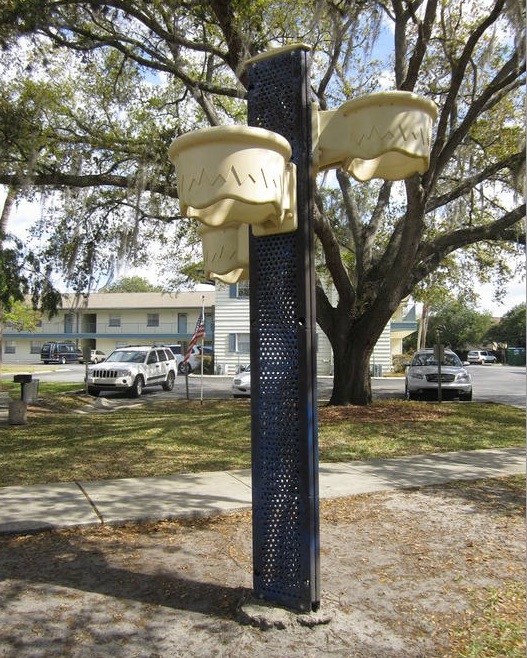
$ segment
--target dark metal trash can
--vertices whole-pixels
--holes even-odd
[[[21,400],[27,403],[30,402],[34,402],[38,400],[39,379],[33,379],[31,374],[19,374],[15,375],[13,381],[21,384]]]

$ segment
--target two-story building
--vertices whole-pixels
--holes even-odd
[[[81,349],[87,348],[101,350],[107,354],[117,347],[132,344],[152,343],[181,344],[183,351],[192,337],[202,307],[205,312],[206,345],[213,346],[214,291],[201,292],[183,292],[171,294],[159,293],[93,293],[87,298],[79,300],[73,296],[64,295],[62,309],[52,319],[43,318],[36,332],[19,331],[6,325],[3,330],[2,351],[4,363],[31,363],[39,360],[42,344],[51,341],[71,341]]]

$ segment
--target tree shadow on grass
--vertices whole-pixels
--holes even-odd
[[[148,550],[145,551],[145,562],[130,559],[130,566],[120,564],[127,561],[126,553],[137,554],[137,545],[128,546],[117,539],[107,551],[98,549],[96,540],[85,543],[69,533],[46,533],[24,538],[10,537],[0,538],[0,581],[4,581],[1,594],[5,605],[11,599],[16,599],[28,584],[54,587],[58,586],[89,593],[95,593],[121,600],[125,599],[147,605],[160,606],[197,613],[221,619],[234,619],[241,600],[251,595],[251,590],[246,587],[215,583],[184,576],[176,566],[159,566],[159,559],[148,565]],[[173,548],[171,558],[166,562],[177,563],[178,548]],[[221,577],[229,578],[224,572],[220,572]]]

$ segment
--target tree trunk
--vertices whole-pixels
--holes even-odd
[[[3,205],[2,212],[0,216],[0,230],[3,237],[7,230],[7,224],[13,207],[15,202],[18,191],[17,187],[10,186],[8,189],[7,195]]]
[[[427,333],[430,315],[430,306],[424,302],[421,315],[421,321],[419,331],[417,346],[418,349],[423,349],[426,347],[426,343]]]
[[[325,321],[326,333],[332,346],[334,362],[334,383],[329,405],[339,406],[352,404],[357,405],[366,405],[372,402],[371,380],[370,373],[370,359],[375,345],[393,314],[393,310],[386,305],[382,310],[373,308],[356,320],[349,314],[344,315],[336,309],[330,309],[327,305],[324,311],[332,316],[333,323]],[[322,317],[319,322],[324,329]]]
[[[7,230],[7,224],[13,207],[15,202],[18,190],[16,187],[10,186],[0,215],[0,251],[2,250],[3,244],[3,239]],[[3,320],[4,310],[2,302],[0,300],[0,377],[2,373],[3,347]]]
[[[334,383],[329,405],[339,406],[352,404],[361,405],[366,405],[372,402],[371,382],[369,366],[371,351],[366,350],[359,341],[351,341],[343,347],[342,352],[334,350]]]

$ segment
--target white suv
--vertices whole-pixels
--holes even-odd
[[[495,363],[497,360],[496,356],[491,352],[486,350],[473,350],[468,352],[467,359],[469,363],[478,363],[482,365],[489,363]]]
[[[87,392],[91,395],[97,396],[102,390],[118,390],[127,391],[134,397],[139,397],[145,387],[160,385],[166,391],[173,390],[176,374],[176,360],[171,350],[161,346],[129,346],[115,349],[101,364],[89,365],[87,369]]]

